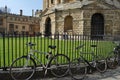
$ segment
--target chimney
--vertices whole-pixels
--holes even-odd
[[[7,6],[5,6],[5,13],[7,13]]]
[[[20,10],[20,16],[24,15],[23,14],[23,10]]]
[[[32,10],[32,17],[34,17],[34,10]]]

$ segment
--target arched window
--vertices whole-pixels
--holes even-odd
[[[73,20],[72,16],[67,16],[64,21],[64,32],[72,31],[73,27]]]
[[[100,39],[101,38],[102,40],[104,33],[104,19],[103,15],[99,13],[94,13],[96,14],[93,14],[91,21],[91,38],[94,39]]]
[[[51,20],[49,16],[46,20],[45,25],[45,36],[50,36],[51,34]]]
[[[51,4],[54,4],[54,0],[51,0]]]
[[[61,2],[61,0],[57,0],[58,2],[59,5]]]
[[[65,0],[65,3],[68,3],[73,1],[75,0]]]
[[[65,3],[68,3],[69,1],[70,0],[65,0]]]
[[[3,25],[3,19],[0,19],[0,25]]]

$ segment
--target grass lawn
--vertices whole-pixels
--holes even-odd
[[[90,45],[97,45],[97,49],[96,47],[94,50],[96,54],[100,54],[104,56],[105,57],[110,54],[107,53],[109,52],[113,49],[114,45],[111,41],[106,41],[100,40],[102,41],[94,40],[79,40],[77,39],[73,40],[55,39],[46,38],[38,37],[10,37],[2,38],[1,36],[0,41],[0,68],[5,66],[8,67],[9,67],[13,60],[14,60],[19,57],[23,55],[26,55],[29,49],[30,48],[26,46],[26,43],[31,42],[35,43],[37,45],[33,47],[35,49],[43,52],[47,52],[51,49],[48,48],[49,45],[56,45],[57,47],[55,51],[53,49],[52,51],[55,55],[58,51],[58,53],[66,54],[65,55],[69,56],[71,60],[74,59],[74,58],[79,56],[77,49],[76,51],[75,48],[76,47],[82,44],[86,45],[81,49],[84,52],[91,52],[91,48]],[[42,60],[43,63],[46,63],[45,54],[34,54],[41,60]],[[90,54],[86,54],[85,57],[89,60],[91,60],[91,56]]]

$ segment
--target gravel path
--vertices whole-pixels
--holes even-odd
[[[92,74],[87,74],[84,80],[120,80],[120,67],[116,68],[118,69],[107,69],[107,71],[106,72],[101,74],[102,73],[97,72],[97,71]],[[33,80],[74,80],[69,76],[61,78],[52,77],[48,78],[47,76],[47,78],[37,79],[30,79]],[[8,71],[0,71],[0,80],[2,79],[3,80],[14,80],[10,78],[12,77],[10,76]],[[37,77],[39,78],[39,74],[40,74],[39,72]]]
[[[120,80],[120,67],[116,68],[118,69],[109,69],[104,73],[102,73],[102,74],[98,72],[94,72],[93,74],[87,74],[87,75],[84,80]],[[74,80],[69,76],[61,78],[54,78],[56,77],[51,78],[37,79],[34,80]]]

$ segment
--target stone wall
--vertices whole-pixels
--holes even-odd
[[[75,6],[74,4],[72,9],[68,7],[67,4],[62,4],[64,5],[59,4],[62,5],[58,7],[58,11],[52,13],[48,13],[46,16],[42,17],[42,25],[41,29],[44,30],[41,32],[44,32],[45,26],[44,26],[46,18],[49,17],[50,17],[52,26],[52,33],[64,33],[64,29],[65,21],[64,23],[66,16],[71,16],[73,19],[73,28],[72,33],[74,34],[78,34],[91,35],[91,21],[93,14],[98,13],[102,14],[104,18],[104,35],[119,35],[120,33],[120,10],[116,8],[115,7],[117,6],[112,6],[107,2],[101,1],[103,2],[98,1],[97,3],[90,2],[90,3],[86,5],[84,3],[81,8],[77,8],[75,7],[76,5]],[[66,5],[66,8],[62,10],[62,6],[65,6]],[[59,7],[61,7],[60,9],[59,11]],[[70,3],[71,5],[73,4],[71,3]],[[75,8],[75,10],[74,8],[73,10],[74,6]],[[93,1],[95,0],[90,0]],[[115,9],[112,9],[113,8]]]
[[[82,11],[78,9],[74,9],[76,10],[72,10],[68,11],[69,10],[64,11],[60,11],[56,13],[56,28],[57,32],[62,33],[64,33],[64,23],[65,25],[64,21],[65,17],[70,16],[73,18],[73,32],[71,33],[75,34],[79,34],[77,33],[82,34],[83,34],[83,11]]]

